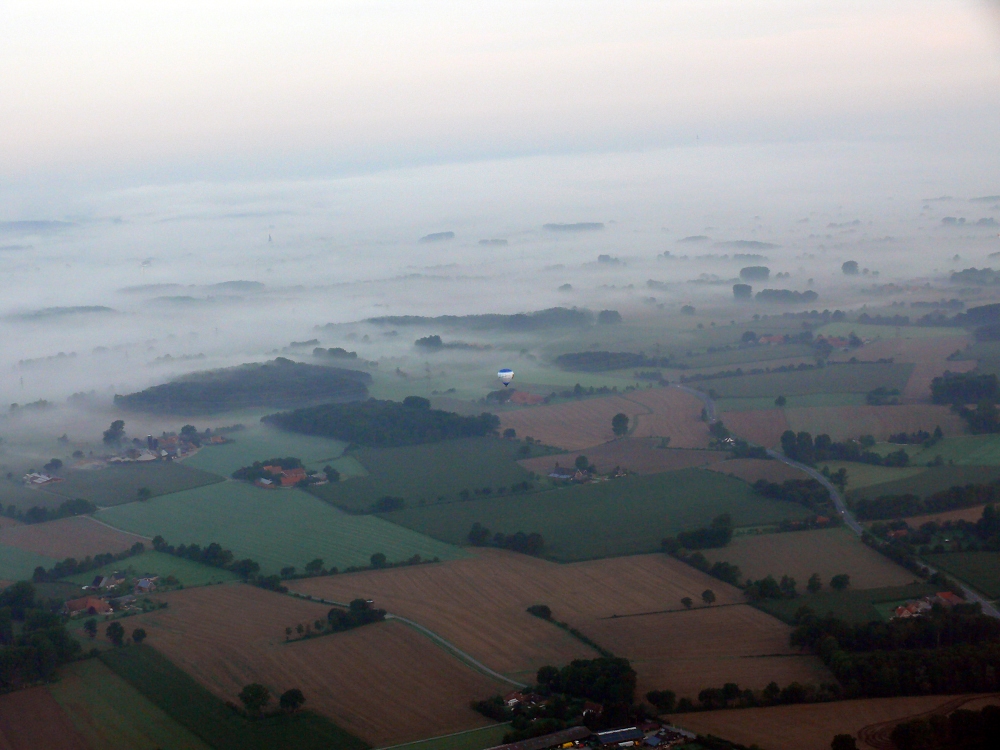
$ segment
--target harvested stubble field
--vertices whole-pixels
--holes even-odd
[[[965,431],[964,422],[947,407],[928,404],[911,404],[896,406],[866,406],[818,407],[784,410],[789,429],[797,432],[806,431],[814,435],[827,433],[835,440],[857,438],[862,435],[872,435],[878,440],[886,440],[890,434],[902,432],[912,433],[921,430],[931,432],[940,425],[945,435],[959,435]]]
[[[84,498],[101,507],[115,506],[136,501],[139,488],[148,488],[154,496],[170,494],[223,481],[222,477],[176,462],[151,461],[144,463],[112,464],[102,469],[88,470],[67,470],[64,482],[47,485],[46,491],[66,499]]]
[[[700,419],[702,404],[697,398],[674,387],[634,391],[624,395],[589,399],[561,404],[526,408],[501,414],[501,429],[514,428],[521,439],[530,436],[546,444],[570,450],[580,450],[613,440],[615,436],[611,428],[611,420],[616,413],[624,413],[629,416],[632,437],[670,437],[672,448],[705,448],[708,443],[707,425]]]
[[[48,688],[90,747],[106,750],[155,750],[159,748],[184,748],[188,750],[210,750],[209,746],[175,721],[97,659],[90,659],[67,665],[60,670],[59,680]]]
[[[866,393],[880,386],[903,389],[915,366],[911,364],[892,364],[858,363],[854,364],[840,364],[801,371],[757,374],[718,378],[688,384],[703,391],[712,388],[720,397],[737,398],[776,397],[780,395],[791,396],[826,393]]]
[[[721,685],[732,678],[754,683],[755,674],[782,682],[816,676],[818,660],[802,657],[743,659],[745,655],[788,653],[789,627],[742,604],[742,592],[663,554],[645,555],[562,565],[498,550],[481,550],[472,558],[439,565],[295,581],[291,585],[296,591],[340,602],[366,595],[393,613],[410,618],[441,635],[488,666],[515,679],[529,683],[540,665],[562,665],[576,658],[593,658],[596,653],[558,628],[525,612],[531,604],[548,604],[557,620],[568,622],[606,648],[633,660],[644,690],[665,688],[697,691],[711,684],[704,671]],[[697,600],[706,588],[716,592],[718,605],[684,612],[680,600],[686,596]],[[692,655],[681,669],[671,665],[681,651]],[[749,633],[746,639],[731,639],[732,627]],[[622,617],[674,609],[669,614]]]
[[[951,335],[927,338],[891,338],[875,341],[857,350],[849,352],[837,352],[830,356],[831,361],[845,361],[854,355],[860,359],[873,360],[892,357],[896,363],[914,363],[914,369],[902,391],[907,400],[925,400],[929,398],[931,380],[947,370],[954,372],[967,372],[975,367],[975,361],[948,361],[947,357],[957,350],[963,350],[972,339],[964,335]]]
[[[670,722],[694,732],[719,736],[745,745],[756,744],[769,750],[829,750],[832,739],[836,734],[867,735],[866,728],[888,722],[892,725],[956,702],[954,696],[916,696],[854,700],[826,703],[690,713],[673,715]],[[964,708],[980,708],[997,698],[983,699],[977,696],[965,696],[974,700],[962,701]],[[859,740],[859,749],[888,750],[886,745],[871,745]]]
[[[723,461],[728,453],[706,450],[664,449],[657,447],[661,441],[654,438],[624,438],[581,451],[522,460],[518,462],[523,468],[544,476],[551,472],[557,463],[564,467],[572,467],[577,457],[583,454],[602,474],[620,466],[632,473],[651,474],[705,465]]]
[[[103,553],[118,553],[128,549],[138,542],[149,543],[148,538],[120,531],[102,524],[87,516],[77,516],[38,524],[26,524],[0,529],[0,543],[52,558],[61,559],[72,557],[79,559]]]
[[[36,687],[0,695],[0,750],[38,750],[42,748],[58,748],[62,750],[90,750],[88,744],[46,688]]]
[[[744,578],[760,579],[770,574],[778,579],[787,574],[796,579],[800,590],[804,592],[807,580],[814,573],[819,573],[825,587],[834,575],[845,573],[851,576],[851,586],[857,589],[865,589],[909,584],[915,580],[915,576],[863,544],[853,533],[843,528],[755,535],[751,534],[736,536],[726,548],[705,550],[703,554],[711,561],[723,560],[739,566]]]
[[[982,515],[983,510],[983,506],[974,506],[972,507],[939,513],[908,517],[905,519],[908,525],[913,528],[918,528],[925,523],[934,522],[940,524],[950,521],[962,521],[975,522],[979,520]]]
[[[663,538],[706,525],[720,514],[729,513],[735,526],[754,526],[807,516],[809,511],[799,504],[762,497],[743,481],[695,468],[650,475],[638,475],[524,495],[475,499],[465,502],[405,509],[382,515],[392,522],[443,541],[466,545],[471,526],[477,522],[496,533],[538,532],[546,543],[542,554],[552,559],[567,561],[658,551]]]
[[[872,498],[884,495],[912,494],[923,497],[956,486],[964,486],[968,484],[984,484],[992,482],[1000,478],[1000,466],[945,465],[925,468],[921,472],[895,480],[866,486],[848,491],[847,498],[849,502],[862,498]]]
[[[680,696],[695,700],[702,689],[736,681],[741,687],[760,689],[772,681],[784,685],[794,681],[816,684],[833,681],[832,677],[818,657],[803,653],[789,646],[790,627],[745,603],[731,606],[712,606],[634,617],[594,620],[579,628],[598,643],[615,653],[629,658],[638,675],[637,694],[643,695],[650,690],[670,689]],[[725,584],[715,581],[706,587],[718,594]]]
[[[469,708],[469,701],[504,691],[506,685],[477,673],[421,634],[401,623],[390,622],[286,644],[284,628],[325,618],[330,607],[238,584],[175,591],[160,596],[170,607],[141,617],[151,644],[219,697],[233,702],[243,685],[260,681],[275,695],[296,686],[306,694],[308,708],[329,718],[348,731],[378,747],[487,725],[489,721]]]
[[[773,447],[779,444],[782,433],[789,429],[784,410],[774,408],[751,411],[728,411],[720,414],[719,417],[725,426],[736,435],[752,443],[768,447]]]
[[[706,465],[705,469],[736,477],[750,484],[762,479],[776,483],[780,483],[790,480],[802,480],[810,478],[803,471],[777,460],[751,459],[730,459]]]
[[[460,550],[372,516],[351,516],[298,489],[265,490],[243,482],[229,481],[142,502],[131,503],[99,511],[98,519],[124,530],[151,537],[159,534],[175,545],[196,543],[204,546],[214,541],[233,551],[237,558],[249,557],[259,562],[264,573],[275,573],[288,564],[302,569],[307,562],[322,557],[327,567],[368,566],[372,553],[383,552],[390,561],[407,560],[417,553],[424,558],[452,559],[463,554]]]

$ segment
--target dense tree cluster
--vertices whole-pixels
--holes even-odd
[[[386,610],[373,607],[367,600],[358,598],[351,601],[347,610],[334,608],[329,611],[327,618],[331,631],[338,632],[353,629],[365,625],[383,621],[386,615]]]
[[[4,510],[3,515],[27,524],[40,523],[78,515],[92,514],[97,511],[97,506],[86,499],[79,498],[65,501],[56,509],[34,506],[23,512],[14,505],[10,505]]]
[[[531,555],[540,555],[544,549],[544,539],[538,532],[527,533],[519,531],[513,534],[505,534],[499,531],[491,534],[490,530],[475,521],[467,537],[472,546],[491,546]]]
[[[755,491],[765,497],[791,502],[804,506],[820,513],[829,506],[830,498],[828,490],[815,479],[795,480],[786,480],[780,484],[761,479],[752,485]]]
[[[891,731],[890,738],[894,747],[900,750],[987,750],[996,746],[997,739],[1000,735],[1000,706],[989,705],[978,711],[959,709],[948,715],[932,715],[926,718],[916,718],[899,724]]]
[[[277,575],[264,576],[260,575],[260,564],[249,558],[237,560],[233,552],[214,542],[203,548],[197,544],[174,546],[167,543],[162,536],[158,535],[151,541],[155,550],[213,567],[232,571],[244,580],[260,587],[282,592],[288,591],[281,583],[281,577]]]
[[[888,435],[887,442],[896,444],[917,445],[921,445],[927,448],[932,447],[942,440],[944,436],[943,432],[938,425],[932,434],[924,430],[918,430],[912,433],[901,432]]]
[[[755,300],[759,302],[789,304],[794,304],[812,302],[818,299],[818,293],[812,290],[799,291],[784,289],[765,289],[756,293]]]
[[[26,581],[21,581],[0,592],[0,693],[25,687],[37,682],[53,679],[59,665],[77,658],[81,650],[81,646],[66,629],[62,617],[44,608],[37,599],[34,586]],[[14,622],[20,623],[15,631]]]
[[[711,563],[699,552],[687,553],[683,548],[670,549],[673,540],[665,539],[663,543],[665,551],[695,568],[731,585],[738,586],[742,584],[741,570],[738,566],[724,561],[719,561]]]
[[[649,357],[642,353],[598,351],[590,351],[561,354],[555,358],[555,364],[565,370],[581,372],[599,372],[628,369],[644,368],[671,367],[671,361],[669,357]]]
[[[931,394],[932,402],[938,404],[970,404],[985,401],[995,402],[1000,395],[1000,385],[996,374],[960,373],[947,372],[943,375],[933,379],[931,385]]]
[[[803,431],[797,433],[787,429],[781,436],[781,444],[783,453],[793,460],[810,465],[818,461],[850,461],[882,466],[899,467],[908,466],[909,456],[905,450],[901,449],[883,456],[869,449],[875,445],[874,437],[866,436],[859,440],[834,441],[826,434],[818,434],[814,441],[810,433]]]
[[[267,466],[278,467],[284,470],[302,468],[304,463],[297,457],[287,457],[283,458],[277,457],[254,462],[249,466],[241,467],[232,473],[232,478],[239,480],[254,482],[260,479],[266,479],[274,481],[280,480],[280,476],[276,476],[263,467]]]
[[[692,550],[708,549],[725,547],[731,541],[733,532],[731,515],[723,514],[714,519],[709,526],[689,531],[679,533],[676,538],[666,538],[662,540],[661,545],[665,550],[672,553],[681,548]]]
[[[271,362],[247,364],[232,368],[196,373],[128,395],[115,395],[115,406],[128,410],[168,414],[200,414],[258,407],[286,408],[303,404],[337,400],[342,401],[364,399],[367,395],[367,388],[372,376],[364,372],[294,362],[279,356]]]
[[[587,309],[555,307],[531,313],[467,315],[463,316],[447,315],[434,317],[416,316],[386,316],[367,319],[371,323],[390,326],[436,326],[461,329],[521,332],[542,330],[550,328],[588,327],[594,324],[595,315]]]
[[[900,403],[901,393],[898,388],[889,388],[884,386],[880,386],[866,393],[866,404],[871,405],[897,405]]]
[[[117,562],[142,553],[145,549],[143,542],[137,542],[128,550],[117,553],[105,553],[87,557],[81,560],[71,557],[56,563],[52,568],[47,570],[41,566],[36,567],[33,573],[33,581],[38,583],[55,581],[66,577],[83,573]]]
[[[320,358],[358,360],[358,355],[356,351],[349,351],[340,347],[325,348],[317,347],[312,352],[313,356]]]
[[[375,447],[394,447],[436,442],[450,439],[497,434],[500,424],[499,417],[485,412],[478,416],[464,416],[450,412],[426,408],[421,404],[370,399],[362,402],[342,404],[328,404],[269,415],[261,421],[289,431],[333,438],[360,445]]]
[[[881,495],[874,498],[862,498],[850,501],[851,508],[860,520],[881,520],[948,511],[974,506],[1000,502],[1000,481],[989,484],[969,484],[965,486],[954,486],[922,498],[912,493],[892,495]]]

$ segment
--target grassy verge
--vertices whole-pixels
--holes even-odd
[[[279,715],[252,721],[236,712],[151,647],[133,645],[104,652],[100,658],[113,671],[128,682],[175,721],[218,750],[269,750],[283,748],[299,750],[364,750],[368,745],[341,729],[327,719],[307,711],[289,715]]]
[[[511,728],[507,722],[468,731],[437,737],[394,746],[383,750],[482,750],[501,744],[504,736]]]

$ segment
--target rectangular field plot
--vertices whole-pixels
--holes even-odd
[[[779,395],[794,396],[829,393],[866,393],[880,386],[903,389],[913,369],[913,364],[874,364],[862,363],[851,365],[834,365],[816,369],[791,372],[748,375],[715,379],[690,384],[701,389],[711,388],[723,398],[750,398],[769,397],[773,399]]]
[[[80,559],[98,554],[123,552],[138,542],[149,544],[148,539],[111,528],[97,522],[89,516],[77,516],[38,524],[26,524],[0,529],[0,544],[15,547],[44,556],[61,560],[68,557]]]
[[[96,518],[115,527],[150,537],[160,535],[173,545],[196,543],[204,546],[214,541],[233,551],[237,559],[247,557],[259,562],[264,573],[275,573],[288,564],[302,570],[311,559],[322,558],[326,567],[368,566],[372,553],[383,552],[390,561],[406,560],[418,553],[423,558],[453,559],[463,554],[460,550],[372,516],[351,516],[298,489],[264,490],[242,482],[228,481],[144,502],[132,503],[100,511]]]
[[[347,444],[336,440],[281,431],[261,425],[254,425],[245,430],[226,434],[235,442],[222,445],[206,446],[193,456],[183,461],[183,465],[214,473],[227,478],[235,471],[254,462],[277,457],[297,457],[307,465],[321,464],[341,456]]]
[[[740,566],[743,578],[759,579],[772,574],[778,581],[786,574],[796,579],[800,593],[804,593],[806,583],[812,574],[818,573],[826,587],[834,574],[846,573],[851,576],[851,586],[858,589],[905,585],[916,580],[915,576],[864,545],[853,533],[843,528],[770,534],[736,536],[726,548],[706,550],[702,553],[712,562],[721,560]]]
[[[847,482],[846,489],[848,493],[875,485],[909,479],[926,471],[928,467],[917,465],[899,468],[895,467],[887,467],[865,464],[857,462],[833,461],[824,461],[817,464],[818,468],[828,467],[831,472],[836,472],[843,468],[847,474]]]
[[[91,750],[85,738],[77,731],[68,717],[46,688],[36,687],[0,695],[0,747],[4,750],[38,750],[42,748],[58,748],[62,750]]]
[[[477,491],[488,486],[492,492],[529,480],[529,473],[515,462],[520,443],[496,438],[469,438],[425,445],[385,449],[359,449],[350,455],[364,467],[367,475],[311,488],[310,492],[320,498],[350,511],[367,511],[374,502],[384,496],[401,497],[411,506],[442,501],[456,501],[461,490]]]
[[[23,512],[35,506],[45,508],[55,509],[67,499],[65,497],[37,489],[29,489],[21,481],[0,478],[0,504],[5,509],[12,505]]]
[[[865,405],[867,400],[864,393],[818,393],[792,396],[786,396],[785,408],[834,407]],[[722,412],[737,412],[770,409],[775,407],[774,396],[751,398],[721,398],[716,401],[717,411]]]
[[[192,750],[210,750],[210,746],[176,722],[96,658],[70,664],[60,670],[59,680],[48,688],[90,747],[111,750],[155,750],[159,748],[188,748]]]
[[[22,580],[31,580],[34,569],[38,566],[50,568],[55,564],[56,560],[36,553],[0,543],[0,579],[11,581]]]
[[[789,427],[786,418],[786,411],[777,407],[752,411],[727,412],[717,415],[725,426],[737,436],[755,444],[770,448],[780,445],[780,437]]]
[[[774,346],[752,346],[732,349],[727,351],[719,351],[688,356],[684,355],[677,357],[678,362],[687,365],[687,369],[694,369],[711,368],[728,365],[751,367],[753,363],[796,358],[814,359],[815,351],[810,346],[799,344],[788,344]]]
[[[708,464],[705,469],[737,478],[747,483],[752,484],[761,479],[776,483],[781,483],[791,480],[806,480],[810,477],[799,469],[777,460],[751,459],[728,459],[716,463]]]
[[[968,484],[987,484],[1000,478],[1000,466],[990,466],[946,465],[926,468],[922,471],[911,476],[892,481],[869,485],[855,490],[850,490],[847,497],[848,501],[887,495],[912,494],[923,497],[957,486],[964,486]],[[848,467],[848,478],[852,469]]]
[[[519,462],[521,466],[544,477],[552,471],[557,463],[563,467],[572,467],[577,457],[584,454],[600,473],[611,472],[617,465],[633,473],[649,474],[713,464],[723,461],[729,454],[725,452],[703,450],[665,449],[659,448],[660,441],[654,438],[624,438],[581,451],[526,459]]]
[[[246,683],[261,682],[276,696],[291,687],[299,687],[307,697],[306,707],[331,719],[346,730],[377,746],[419,739],[489,725],[489,721],[469,708],[469,702],[509,689],[509,685],[481,675],[410,626],[391,621],[297,642],[285,643],[285,628],[325,618],[330,606],[272,593],[250,586],[237,584],[172,592],[161,596],[170,607],[141,617],[151,644],[221,699],[233,701]]]
[[[860,623],[885,620],[884,613],[876,606],[882,603],[917,599],[937,592],[938,587],[923,583],[872,589],[849,589],[838,593],[827,589],[816,594],[805,594],[793,599],[771,600],[761,600],[756,606],[789,623],[794,623],[796,612],[803,606],[810,607],[818,616],[824,616],[829,613],[842,620]],[[823,585],[828,585],[828,579]]]
[[[803,506],[760,497],[744,481],[694,468],[660,474],[637,476],[523,496],[513,496],[407,509],[382,516],[393,522],[455,545],[465,543],[473,523],[479,522],[494,532],[539,532],[545,540],[544,555],[562,562],[660,550],[662,539],[683,530],[708,525],[718,514],[729,513],[736,526],[765,524],[809,515]]]
[[[68,470],[64,473],[65,481],[49,485],[51,492],[65,499],[84,498],[101,507],[115,506],[137,500],[138,489],[145,487],[152,491],[153,496],[165,495],[215,483],[223,480],[219,476],[175,462],[150,461],[145,463],[112,464],[97,470]]]
[[[1000,466],[1000,435],[962,435],[948,436],[940,442],[926,449],[921,445],[898,446],[889,444],[877,446],[879,453],[904,448],[910,456],[911,464],[925,464],[940,455],[943,461],[963,465]]]
[[[936,567],[940,567],[943,571],[971,585],[991,599],[1000,598],[1000,553],[984,551],[971,551],[967,552],[939,554],[926,556],[927,562]]]
[[[872,435],[878,440],[885,440],[892,434],[902,432],[912,433],[922,430],[932,433],[939,425],[946,436],[961,435],[965,430],[964,422],[947,407],[928,404],[906,404],[894,406],[869,406],[819,407],[784,410],[789,429],[796,431],[806,431],[814,434],[829,434],[834,440],[855,439],[863,435]],[[934,456],[933,451],[924,462],[931,460]]]
[[[194,586],[238,580],[238,575],[227,570],[208,566],[151,549],[140,554],[64,580],[81,585],[89,584],[98,575],[108,575],[119,570],[135,577],[156,576],[163,578],[174,576],[184,586]]]

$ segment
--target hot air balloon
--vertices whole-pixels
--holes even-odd
[[[498,377],[503,383],[505,387],[509,385],[513,378],[514,374],[512,370],[507,368],[498,370]]]

